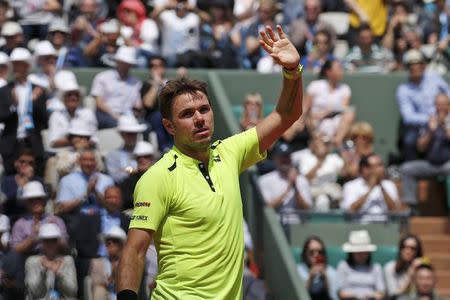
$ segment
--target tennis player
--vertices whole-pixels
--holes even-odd
[[[283,85],[275,110],[253,128],[224,140],[211,143],[214,127],[213,112],[205,83],[185,78],[169,81],[160,93],[160,110],[163,117],[163,125],[174,138],[175,146],[142,176],[136,186],[134,194],[134,208],[127,240],[118,269],[117,288],[117,300],[136,300],[143,272],[146,253],[152,238],[155,242],[158,255],[159,273],[156,280],[157,285],[152,294],[152,300],[167,299],[242,299],[243,259],[244,251],[242,202],[239,185],[239,174],[252,165],[265,158],[267,150],[302,114],[302,67],[299,63],[300,56],[279,25],[276,32],[268,26],[261,34],[260,45],[283,69]]]

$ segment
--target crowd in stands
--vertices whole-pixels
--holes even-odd
[[[305,87],[303,114],[270,151],[268,160],[258,165],[259,185],[266,204],[278,212],[283,222],[296,223],[302,221],[296,210],[323,212],[333,210],[356,215],[356,221],[364,223],[385,222],[391,212],[414,212],[417,206],[417,181],[422,178],[450,174],[450,88],[442,76],[450,65],[450,1],[385,0],[242,0],[158,0],[144,2],[140,0],[105,1],[95,0],[64,1],[0,0],[0,152],[2,160],[0,234],[0,299],[41,299],[69,299],[73,298],[108,299],[114,295],[114,278],[133,206],[133,189],[141,175],[173,145],[172,138],[163,127],[158,105],[158,93],[167,82],[166,67],[177,68],[177,76],[185,76],[188,68],[230,68],[253,69],[263,73],[281,71],[259,46],[258,35],[262,27],[282,24],[301,56],[305,71],[312,72],[318,77]],[[299,271],[311,294],[324,299],[368,299],[416,292],[414,296],[401,296],[397,299],[418,299],[420,295],[431,295],[435,283],[433,267],[423,256],[419,240],[412,236],[401,240],[398,260],[382,267],[371,262],[370,254],[375,248],[366,232],[354,232],[343,247],[350,255],[335,271],[326,264],[325,244],[316,236],[306,242]],[[385,73],[394,71],[408,71],[408,81],[398,87],[396,97],[401,115],[398,172],[386,172],[387,163],[374,149],[375,132],[371,124],[359,119],[352,104],[352,91],[345,79],[345,72]],[[247,91],[239,124],[242,131],[255,126],[264,116],[264,99],[258,92]],[[157,272],[155,249],[150,247],[141,292],[143,297],[155,286],[154,277]],[[77,76],[69,68],[101,67],[89,91],[79,84]],[[344,33],[326,13],[343,12],[349,27]],[[122,144],[115,149],[103,149],[100,130],[111,130],[110,142]],[[150,75],[143,82],[130,73],[133,68],[147,69]],[[249,274],[257,274],[252,257],[252,244],[247,242]],[[89,98],[95,110],[85,105]],[[363,278],[367,286],[356,285]]]

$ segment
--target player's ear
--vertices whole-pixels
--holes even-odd
[[[163,125],[169,134],[173,136],[174,134],[174,127],[172,121],[168,119],[164,118],[162,120]]]

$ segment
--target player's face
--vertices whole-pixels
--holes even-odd
[[[207,98],[203,93],[199,92],[195,94],[186,94],[180,95],[174,99],[172,110],[172,119],[170,120],[164,119],[165,126],[169,133],[174,136],[174,138],[176,145],[198,150],[206,148],[210,145],[214,129],[213,111]]]

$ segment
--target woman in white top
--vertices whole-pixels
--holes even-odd
[[[312,81],[307,88],[305,100],[305,110],[308,121],[307,122],[311,131],[318,130],[328,137],[336,146],[340,146],[350,126],[354,119],[354,110],[350,107],[351,89],[347,84],[341,83],[343,76],[343,69],[341,63],[336,60],[327,60],[323,65],[320,74],[319,80]]]
[[[408,234],[400,240],[398,258],[387,263],[384,267],[384,271],[386,282],[387,293],[389,297],[394,297],[411,292],[412,282],[416,267],[422,263],[421,257],[423,256],[422,244],[418,237],[412,234]]]

